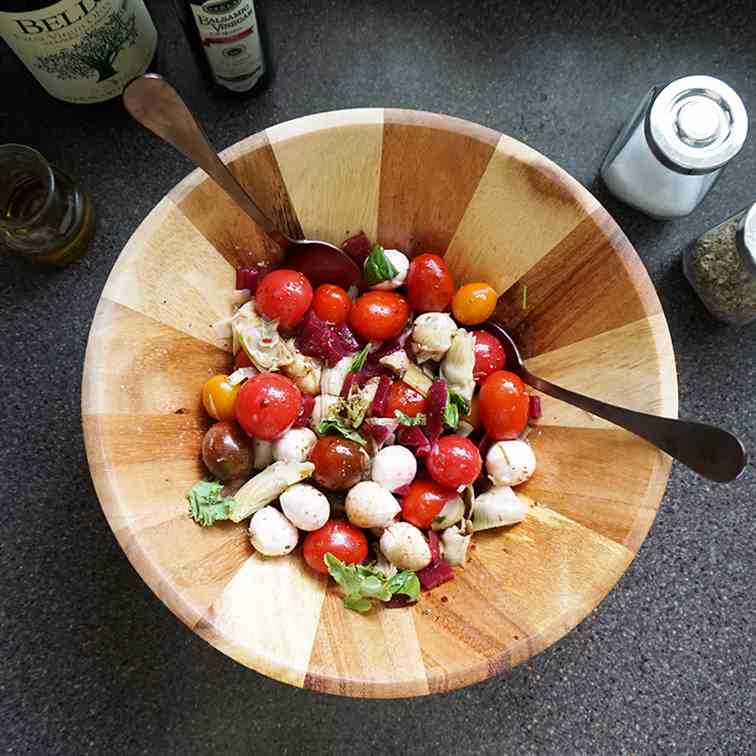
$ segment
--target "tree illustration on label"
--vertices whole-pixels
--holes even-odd
[[[119,10],[113,13],[104,24],[84,34],[79,42],[70,48],[49,55],[38,57],[37,61],[42,70],[61,79],[89,78],[96,73],[98,83],[106,80],[118,73],[113,64],[120,52],[125,48],[134,46],[137,40],[136,15],[125,16],[125,2]]]

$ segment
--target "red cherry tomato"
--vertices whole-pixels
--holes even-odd
[[[282,328],[289,329],[297,325],[303,318],[312,303],[313,293],[311,285],[302,273],[292,270],[280,269],[270,272],[261,282],[257,290],[255,300],[258,311],[267,318],[271,320],[278,320]]]
[[[393,418],[397,410],[411,417],[415,417],[420,413],[426,411],[427,405],[427,401],[425,397],[407,384],[400,380],[396,380],[391,384],[386,405],[386,411],[385,416]]]
[[[386,340],[399,335],[403,329],[410,315],[410,309],[409,304],[405,298],[395,293],[387,291],[370,291],[359,297],[352,307],[349,317],[349,321],[352,328],[358,335],[367,340]]]
[[[239,349],[234,359],[234,370],[238,369],[252,366],[252,363],[244,349]]]
[[[454,291],[454,281],[451,273],[441,257],[433,253],[424,253],[414,258],[410,265],[407,278],[407,289],[410,302],[415,311],[420,313],[427,312],[440,312],[448,309],[450,305]]]
[[[329,553],[347,564],[355,564],[364,561],[368,553],[368,544],[366,536],[362,530],[345,520],[333,519],[328,521],[325,525],[317,530],[307,533],[303,546],[303,556],[308,566],[319,573],[328,574],[328,569],[324,562],[324,556]]]
[[[499,339],[485,331],[475,331],[473,334],[475,341],[475,361],[473,375],[476,382],[479,382],[491,374],[497,371],[503,370],[505,363],[505,351]]]
[[[274,440],[290,428],[295,421],[300,410],[301,402],[301,392],[289,379],[274,373],[262,373],[244,382],[236,401],[236,419],[248,435],[263,440]]]
[[[416,479],[410,485],[409,490],[402,500],[401,505],[403,519],[421,529],[427,529],[431,527],[433,519],[443,508],[447,501],[457,496],[457,491],[441,486],[432,480],[422,479]]]
[[[347,321],[350,310],[352,305],[352,301],[346,291],[341,287],[331,284],[322,284],[315,291],[312,304],[312,308],[316,315],[323,320],[339,325]]]
[[[482,466],[481,454],[475,444],[467,438],[459,435],[449,435],[441,437],[433,448],[426,461],[427,469],[434,481],[442,486],[454,489],[471,484],[477,479],[480,474]]]
[[[523,383],[516,374],[506,371],[498,371],[488,376],[483,382],[480,391],[480,411],[483,424],[487,435],[494,441],[514,439],[520,435],[527,425],[529,413],[529,398]]]

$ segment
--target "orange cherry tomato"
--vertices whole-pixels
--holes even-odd
[[[298,416],[301,405],[301,394],[298,388],[288,379],[276,373],[262,373],[246,381],[240,389],[236,407],[236,418],[243,429],[248,435],[254,438],[271,441],[276,439],[292,426]]]
[[[476,445],[466,437],[455,434],[441,437],[433,448],[426,461],[428,471],[435,482],[442,486],[454,489],[471,484],[479,477],[482,467],[482,461],[480,453]]]
[[[255,299],[257,310],[269,320],[278,320],[281,327],[285,329],[293,328],[303,319],[312,302],[313,296],[313,290],[307,278],[300,272],[284,269],[279,269],[271,272],[264,277],[256,292]]]
[[[315,291],[312,305],[312,309],[317,316],[323,320],[339,325],[347,321],[352,304],[352,302],[347,292],[341,287],[331,284],[321,284]]]
[[[342,519],[332,519],[319,529],[307,533],[303,546],[303,556],[308,566],[319,573],[328,574],[328,569],[324,562],[325,555],[329,553],[347,564],[359,564],[368,556],[368,544],[366,536],[361,529]]]
[[[496,291],[489,284],[475,282],[464,285],[455,294],[452,301],[452,313],[456,320],[463,325],[477,325],[487,320],[494,312],[497,301]]]
[[[403,519],[421,529],[427,529],[431,527],[433,518],[437,516],[447,502],[458,495],[454,489],[446,488],[431,480],[423,479],[415,479],[410,485],[408,492],[403,498],[401,502],[402,515]]]
[[[442,258],[437,254],[428,252],[415,257],[411,262],[406,282],[409,300],[415,311],[419,313],[430,312],[439,312],[447,310],[452,299],[454,288],[454,283],[452,275]]]
[[[482,422],[480,410],[480,401],[478,396],[474,396],[470,405],[470,410],[466,416],[460,418],[471,425],[476,429],[480,429],[482,426]]]
[[[523,432],[528,422],[529,410],[529,398],[523,383],[517,375],[508,371],[497,371],[488,376],[483,382],[480,392],[480,409],[482,421],[487,435],[494,441],[515,439]]]
[[[228,421],[235,419],[235,407],[240,389],[239,385],[232,386],[228,381],[229,376],[225,374],[216,374],[205,382],[202,391],[202,401],[205,409],[210,416],[217,420]]]
[[[406,383],[400,380],[396,380],[390,385],[386,406],[386,417],[394,418],[397,410],[405,414],[410,417],[415,417],[420,413],[426,411],[427,405],[427,401],[425,397]]]
[[[399,335],[405,326],[410,314],[410,306],[405,298],[393,292],[385,291],[370,291],[359,297],[352,307],[349,317],[349,322],[353,330],[364,339],[372,341],[380,341],[392,338]]]

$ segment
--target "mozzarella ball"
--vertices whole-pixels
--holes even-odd
[[[510,440],[496,442],[489,450],[486,457],[486,466],[489,478],[495,486],[515,486],[527,481],[534,473],[536,466],[536,459],[532,447],[526,442],[522,440]]]
[[[418,570],[427,566],[431,561],[431,554],[430,549],[421,531],[410,523],[400,522],[392,525],[386,529],[380,539],[380,548],[386,558],[399,569]]]
[[[276,461],[295,462],[303,462],[307,460],[312,449],[315,445],[317,441],[317,436],[311,429],[302,427],[303,428],[293,428],[287,431],[278,439],[273,444],[273,457]]]
[[[404,284],[409,270],[410,262],[406,255],[399,250],[391,249],[384,249],[385,255],[397,271],[397,274],[392,278],[388,280],[372,286],[370,288],[376,290],[392,290],[398,288]]]
[[[316,530],[325,525],[330,515],[330,503],[324,494],[309,484],[300,483],[290,487],[280,495],[279,499],[282,510],[287,519],[298,528],[305,531],[311,531]]]
[[[351,523],[363,528],[384,527],[399,513],[401,508],[395,497],[384,487],[373,481],[363,481],[355,485],[348,493],[346,499],[346,511],[347,517]]]
[[[372,480],[392,492],[412,482],[417,474],[417,462],[415,457],[407,447],[397,445],[383,447],[375,456],[372,465]]]
[[[266,506],[255,513],[250,520],[249,529],[249,537],[254,548],[263,555],[270,556],[281,556],[289,553],[296,547],[298,540],[298,532],[295,526],[276,509],[270,506]]]

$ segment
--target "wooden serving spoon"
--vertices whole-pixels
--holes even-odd
[[[124,91],[123,102],[130,115],[141,124],[180,152],[209,175],[244,212],[284,251],[286,267],[302,272],[315,288],[322,283],[338,284],[344,288],[361,284],[362,270],[348,254],[335,245],[323,241],[294,239],[281,232],[237,180],[221,160],[201,126],[177,91],[160,74],[148,73],[132,81]]]
[[[726,482],[734,480],[742,473],[747,461],[747,454],[741,441],[733,434],[717,427],[691,421],[660,417],[615,406],[560,387],[536,376],[528,371],[515,343],[501,324],[495,320],[488,320],[481,326],[502,341],[506,356],[506,369],[516,374],[527,384],[543,393],[598,416],[623,428],[646,440],[702,476],[716,482]]]

